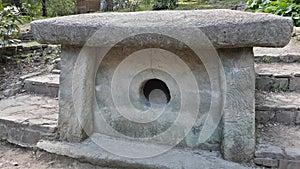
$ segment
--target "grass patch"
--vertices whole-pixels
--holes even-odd
[[[37,46],[41,45],[41,44],[35,41],[31,41],[33,42],[23,43],[19,44],[23,46],[26,47]]]
[[[247,0],[219,0],[215,3],[210,3],[210,1],[208,0],[179,0],[177,4],[179,5],[173,10],[192,10],[211,9],[230,9],[238,5],[242,2],[242,3],[246,4]],[[140,4],[137,10],[138,11],[151,11],[152,9],[153,4]],[[124,8],[126,9],[121,9],[114,11],[117,12],[128,12],[131,10],[128,8]]]
[[[229,9],[236,6],[237,4],[238,6],[241,2],[245,4],[248,1],[246,0],[219,0],[215,3],[211,3],[208,1],[199,0],[197,1],[194,0],[190,1],[182,0],[178,2],[178,7],[175,8],[175,10],[189,10],[206,9]]]

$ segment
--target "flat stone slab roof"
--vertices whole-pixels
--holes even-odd
[[[96,44],[90,43],[89,46],[100,46],[111,42],[110,35],[117,34],[122,30],[144,32],[148,30],[165,31],[176,31],[175,34],[181,34],[185,31],[192,31],[198,34],[201,30],[207,36],[215,47],[220,48],[229,48],[258,46],[269,47],[281,47],[286,45],[290,40],[293,28],[293,24],[292,19],[264,13],[252,13],[240,11],[228,10],[193,10],[189,11],[155,11],[119,13],[109,13],[87,14],[68,16],[48,19],[35,21],[30,24],[36,40],[41,43],[56,43],[83,46],[89,38],[97,31],[97,42],[102,42]]]

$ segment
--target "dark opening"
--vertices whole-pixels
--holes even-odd
[[[149,97],[151,92],[156,89],[160,90],[164,93],[167,100],[167,103],[169,103],[170,99],[171,98],[169,89],[166,84],[162,81],[158,79],[150,79],[152,80],[148,80],[145,84],[143,88],[143,93],[146,99],[149,101]]]

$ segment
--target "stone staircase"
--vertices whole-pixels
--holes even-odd
[[[259,166],[284,169],[300,169],[300,68],[300,31],[295,31],[295,35],[289,44],[283,48],[254,48],[255,55],[256,83],[256,114],[257,128],[256,132],[257,138],[257,149],[255,153],[254,163]],[[57,128],[58,110],[58,95],[60,64],[60,60],[56,59],[54,68],[51,73],[45,74],[36,73],[21,77],[24,84],[24,88],[27,93],[0,100],[0,108],[1,112],[0,125],[0,138],[5,139],[12,143],[27,147],[35,147],[38,142],[42,139],[47,140],[52,140],[56,138],[55,132]]]
[[[300,28],[294,31],[294,36],[289,44],[283,48],[255,48],[254,51],[255,55],[256,83],[256,134],[257,148],[254,161],[257,165],[271,168],[290,169],[300,169],[300,95]]]

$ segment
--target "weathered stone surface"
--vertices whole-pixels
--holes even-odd
[[[75,111],[73,106],[72,93],[72,88],[69,87],[72,86],[72,78],[73,66],[70,66],[77,60],[76,56],[80,50],[74,47],[67,46],[63,46],[62,61],[62,72],[61,76],[60,97],[61,109],[59,124],[60,128],[60,137],[65,140],[74,141],[79,141],[86,138],[85,134],[82,130],[82,126],[77,122],[78,115]],[[241,145],[244,147],[237,152],[236,153],[242,154],[246,152],[248,154],[241,157],[241,160],[248,160],[251,156],[254,150],[254,134],[253,137],[246,138],[241,140],[235,140],[234,142],[240,146]],[[88,109],[84,109],[85,114],[79,115],[81,121],[89,125],[93,124],[92,122],[88,122],[92,118],[88,112]],[[237,63],[239,59],[246,60],[243,58],[248,58],[249,62],[254,61],[247,55],[252,53],[250,48],[243,50],[237,50],[242,53],[243,53],[242,58],[237,57]],[[93,58],[91,54],[89,58],[88,56],[86,62],[80,62],[82,66],[88,65],[89,69],[93,70],[92,65],[97,62]],[[245,127],[246,132],[254,133],[254,125],[250,119],[249,123],[242,123],[241,125]],[[95,123],[95,131],[96,131],[110,135],[113,133],[105,133],[104,127],[96,127],[102,124],[96,117],[95,121],[98,123]],[[230,50],[228,49],[225,54],[224,51],[219,51],[225,59],[228,55],[232,56]],[[82,97],[88,99],[92,98],[90,94],[92,91],[84,92],[90,97]],[[95,74],[87,70],[86,75],[91,76]],[[94,84],[84,85],[90,90]],[[247,70],[254,71],[252,66],[248,66]],[[103,97],[108,98],[108,96],[102,94],[99,96]],[[248,96],[247,94],[247,98],[252,100],[252,104],[254,99]],[[228,131],[232,130],[234,129],[227,127]],[[87,101],[87,100],[83,102],[93,103],[91,101]],[[237,139],[243,134],[238,134]],[[98,102],[98,104],[102,104],[106,101],[102,102]],[[121,129],[125,129],[129,126],[125,126]],[[225,147],[226,153],[230,153]],[[239,65],[242,66],[245,70],[245,65]],[[246,73],[247,71],[241,72],[241,74]],[[85,82],[91,82],[86,80],[82,80]],[[123,125],[121,121],[118,125]],[[253,108],[249,111],[253,112]],[[241,119],[247,117],[240,117]],[[254,117],[254,113],[251,118]],[[130,129],[129,132],[133,132]],[[142,132],[138,134],[144,134]],[[218,134],[217,137],[221,137]],[[237,69],[239,67],[234,67]],[[246,92],[246,90],[242,92]],[[250,106],[246,106],[249,108]],[[228,114],[232,112],[228,112]],[[198,147],[200,146],[196,144]],[[250,93],[250,87],[249,90]]]
[[[80,124],[74,108],[73,100],[72,95],[72,80],[74,68],[76,61],[78,55],[81,49],[76,47],[66,46],[62,46],[61,61],[60,85],[59,90],[59,111],[58,128],[59,128],[58,132],[61,140],[64,140],[74,142],[78,142],[83,140],[88,137],[83,130]],[[93,126],[92,118],[92,114],[86,113],[84,117],[83,115],[81,121],[88,121],[90,125],[89,127]]]
[[[132,142],[125,141],[112,139],[105,137],[97,136],[93,135],[90,139],[88,139],[81,143],[53,142],[46,141],[42,141],[38,143],[38,147],[45,150],[49,152],[68,156],[73,158],[83,160],[95,164],[110,167],[135,169],[144,168],[155,168],[178,169],[186,168],[189,169],[199,169],[199,167],[207,169],[213,169],[217,168],[224,169],[230,168],[235,169],[244,169],[245,167],[235,163],[229,162],[215,156],[215,154],[204,151],[189,151],[182,149],[177,149],[175,148],[163,154],[153,157],[149,158],[135,159],[131,159],[114,155],[101,148],[100,146],[94,143],[91,139],[96,139],[100,142],[104,142],[108,144],[115,149],[119,149],[125,151],[132,151]],[[139,142],[135,143],[136,144],[143,147],[148,147],[151,149],[156,149],[159,145],[148,144]]]
[[[60,70],[54,69],[51,71],[51,73],[56,74],[60,74]]]
[[[61,68],[61,63],[60,65],[61,59],[62,58],[58,58],[56,59],[52,62],[54,65],[54,69],[60,70]]]
[[[254,104],[255,75],[254,70],[253,46],[283,46],[289,42],[292,30],[292,20],[269,14],[250,13],[225,10],[203,10],[201,11],[176,11],[92,14],[62,17],[32,22],[32,28],[37,40],[44,43],[62,43],[62,48],[60,97],[59,132],[60,139],[75,142],[79,142],[96,133],[112,137],[112,145],[116,145],[120,138],[120,133],[130,138],[125,139],[146,138],[144,142],[167,145],[180,142],[180,146],[194,148],[221,149],[224,158],[231,161],[244,162],[252,158],[255,146],[254,125],[255,121]],[[129,115],[135,114],[128,108],[132,104],[139,112],[147,108],[146,94],[141,94],[145,87],[145,83],[154,78],[161,80],[170,88],[170,99],[164,112],[168,112],[149,124],[139,121],[130,120],[118,111],[119,107]],[[176,112],[183,107],[196,108],[192,110],[186,108],[182,116],[177,116]],[[212,58],[212,54],[220,56],[214,62],[206,63]],[[189,74],[195,77],[195,85],[187,78]],[[150,114],[139,115],[135,118],[139,120]],[[160,136],[159,133],[166,130],[168,135]],[[178,58],[183,65],[173,64]],[[211,49],[206,48],[210,41],[213,45]],[[204,37],[209,37],[207,43],[201,44],[205,39]],[[196,37],[201,31],[206,35]],[[275,77],[287,77],[282,73]],[[199,94],[205,99],[197,100]],[[167,131],[171,124],[174,130]],[[119,82],[113,83],[117,75]],[[185,128],[185,124],[191,125],[191,128]],[[185,65],[188,69],[180,72]],[[97,35],[89,39],[96,31]],[[137,72],[133,72],[134,68],[139,68]],[[200,103],[198,108],[193,103]],[[182,118],[181,122],[173,121]],[[165,143],[166,138],[172,140]],[[117,91],[117,97],[112,96]],[[128,62],[128,66],[121,65]],[[203,133],[209,135],[204,138]],[[90,156],[84,152],[83,156]],[[114,101],[120,99],[118,103]],[[127,83],[130,79],[128,88]],[[224,76],[222,71],[224,67]]]
[[[292,91],[300,90],[300,77],[293,77],[295,78],[291,78],[290,81],[289,89]]]
[[[21,87],[17,88],[7,89],[3,91],[3,95],[7,97],[13,96],[17,94],[21,89]]]
[[[269,111],[267,110],[263,111],[257,110],[255,111],[256,117],[255,115],[256,120],[260,123],[265,123],[270,121],[274,121],[275,119],[275,112],[273,111]]]
[[[282,111],[285,110],[289,111],[293,111],[293,112],[300,109],[300,94],[296,92],[275,93],[274,93],[258,92],[256,94],[256,110],[278,110]]]
[[[277,111],[276,114],[276,121],[284,124],[291,125],[289,124],[294,124],[295,122],[295,112],[293,111]]]
[[[255,64],[255,69],[257,74],[256,83],[256,87],[257,89],[269,91],[269,90],[274,91],[291,91],[300,90],[300,82],[299,77],[296,76],[300,73],[300,64],[298,63],[257,63],[259,64]]]
[[[57,97],[58,96],[59,80],[59,75],[55,74],[46,74],[48,75],[35,76],[24,80],[25,85],[24,86],[25,90],[26,90],[31,93],[40,94],[53,97]]]
[[[300,111],[295,112],[296,114],[296,118],[295,122],[296,124],[300,124]]]
[[[270,64],[264,63],[257,63],[259,64],[255,64],[255,67],[256,73],[261,74],[268,73],[274,75],[272,76],[278,75],[282,75],[290,77],[294,75],[295,74],[300,73],[300,64],[298,63],[268,63]]]
[[[268,124],[260,125],[259,126],[256,131],[256,135],[259,143],[256,148],[260,147],[264,148],[269,146],[267,145],[270,145],[284,148],[291,147],[300,147],[300,141],[299,143],[300,135],[300,130],[299,126],[288,126],[283,124],[269,123]]]
[[[280,62],[287,63],[300,62],[300,41],[296,39],[298,38],[297,37],[293,37],[290,41],[289,44],[282,48],[275,48],[255,47],[254,50],[254,54],[256,58],[256,61],[265,63]]]
[[[270,167],[278,167],[279,161],[277,159],[265,158],[254,158],[254,163],[261,166]]]
[[[223,129],[222,152],[225,159],[235,161],[246,161],[251,159],[253,155],[254,151],[255,143],[255,135],[254,137],[255,129],[254,125],[255,123],[254,96],[255,82],[255,78],[253,66],[254,62],[252,55],[252,48],[246,48],[244,49],[226,49],[220,50],[219,54],[223,64],[226,77],[227,88],[226,95],[226,100],[223,112]]]
[[[256,89],[267,91],[282,90],[287,90],[289,86],[289,79],[287,78],[276,78],[268,76],[260,76],[256,77],[255,85]]]
[[[300,35],[300,27],[294,27],[294,30],[293,31],[295,35]]]
[[[287,159],[292,160],[300,160],[300,148],[298,147],[286,147],[285,150],[286,155]]]
[[[279,169],[300,169],[300,161],[288,160],[280,160],[279,167]]]
[[[245,81],[240,80],[236,89],[233,85],[230,85],[233,90],[228,93],[244,93],[248,97],[236,96],[240,98],[247,98],[246,105],[243,104],[236,107],[234,112],[230,111],[229,107],[225,114],[233,120],[236,113],[243,109],[243,115],[239,115],[235,122],[227,125],[227,121],[223,122],[226,126],[226,132],[233,133],[230,137],[224,139],[223,150],[224,156],[228,156],[228,160],[242,161],[246,161],[250,159],[254,151],[254,97],[249,96],[253,95],[254,87],[254,81],[253,58],[248,56],[251,55],[251,48],[247,48],[243,50],[239,49],[234,49],[220,50],[219,53],[222,59],[224,59],[224,67],[236,73],[234,75],[229,73],[226,78],[232,80],[241,79],[241,77],[248,77],[247,83],[243,84],[241,83]],[[94,115],[95,126],[90,126],[93,124],[93,113],[86,113],[89,112],[94,112],[87,107],[93,107],[90,105],[84,105],[82,113],[75,111],[72,96],[72,85],[73,68],[77,58],[80,48],[69,46],[63,46],[62,59],[62,66],[60,92],[60,103],[62,106],[60,107],[59,130],[61,139],[71,141],[78,142],[88,137],[82,129],[83,125],[89,132],[94,127],[94,131],[113,136],[112,133],[108,133],[105,131],[105,127],[99,127],[100,125],[105,124],[100,122],[98,118]],[[83,66],[82,71],[84,67],[89,67],[84,72],[80,78],[91,78],[97,69],[92,67],[96,62],[93,53],[83,62],[80,62],[80,66]],[[85,99],[80,103],[93,103],[91,95],[94,84],[93,85],[91,80],[85,80],[81,81],[90,84],[84,85],[86,88],[82,94],[88,95],[80,98]],[[121,121],[118,123],[122,127],[116,129],[122,129],[128,133],[137,133],[127,129],[130,125],[126,126],[124,122]],[[188,142],[194,139],[194,138],[188,135],[181,144],[191,146]],[[219,137],[221,136],[219,132],[215,132],[217,133],[211,137],[218,142],[214,143],[218,146]],[[229,106],[234,104],[232,98],[225,103]],[[95,50],[91,48],[89,52],[99,53],[99,49]],[[192,146],[200,147],[203,145],[193,142]],[[78,117],[86,125],[79,124],[77,120]],[[104,94],[101,94],[100,97],[110,98]],[[230,69],[233,60],[235,61],[234,66]],[[98,92],[105,92],[110,90],[98,90]],[[229,56],[231,60],[230,62],[226,62],[226,61]],[[209,145],[208,148],[212,149],[214,145]],[[104,104],[105,100],[102,102],[98,102],[98,104]],[[244,63],[238,61],[242,61],[240,60],[248,61]],[[236,72],[236,70],[241,69],[241,72]],[[235,128],[240,128],[234,132]],[[109,106],[100,106],[104,108]],[[246,132],[248,136],[244,137]],[[101,83],[103,87],[105,83]],[[235,147],[240,147],[237,149],[233,148]],[[197,134],[199,131],[193,133]],[[137,134],[144,134],[141,132]],[[232,83],[230,80],[228,83]],[[117,118],[112,120],[118,120]],[[236,154],[240,154],[237,157]]]
[[[104,36],[98,36],[97,42],[102,42],[96,46],[109,44],[111,40],[108,34],[114,34],[114,30],[120,31],[116,28],[135,30],[160,29],[166,29],[170,28],[170,31],[175,31],[176,27],[178,31],[193,27],[199,29],[205,33],[215,47],[241,47],[264,46],[284,46],[289,42],[293,29],[293,23],[291,19],[268,14],[256,13],[251,13],[229,10],[201,10],[197,11],[154,11],[127,13],[112,13],[90,14],[71,16],[35,21],[30,24],[36,40],[42,43],[58,43],[72,45],[84,45],[88,38],[93,35],[96,31],[100,30],[99,34]],[[93,45],[92,41],[89,45]]]
[[[42,72],[33,72],[35,73],[30,73],[26,75],[20,77],[21,80],[25,80],[25,79],[29,78],[40,75]]]
[[[282,159],[284,158],[284,154],[283,150],[279,147],[275,146],[267,146],[263,147],[259,147],[258,150],[255,151],[255,157],[258,158],[267,158],[278,159]]]
[[[1,139],[5,139],[12,143],[17,144],[23,146],[30,147],[35,146],[37,142],[41,139],[54,139],[57,124],[58,112],[58,101],[47,97],[34,96],[30,95],[21,95],[10,98],[4,99],[0,101],[0,116],[1,114],[0,123],[0,135]]]

